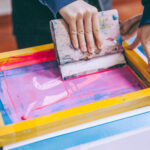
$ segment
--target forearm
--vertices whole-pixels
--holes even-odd
[[[56,18],[58,11],[63,7],[69,4],[70,3],[76,1],[74,0],[39,0],[42,4],[48,7],[53,14],[55,18]]]
[[[140,25],[141,26],[145,25],[150,24],[150,0],[142,0],[142,5],[143,3],[144,9],[142,19]]]

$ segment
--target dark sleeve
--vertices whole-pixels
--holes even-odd
[[[142,5],[143,3],[144,9],[142,19],[140,25],[141,26],[148,24],[150,24],[150,0],[142,0]]]
[[[74,0],[39,0],[42,4],[48,7],[53,14],[55,18],[56,18],[58,11],[63,7],[69,4],[70,3],[76,1]]]

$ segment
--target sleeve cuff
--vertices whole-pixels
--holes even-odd
[[[141,20],[140,27],[144,25],[150,24],[150,4],[148,4],[144,6],[144,10],[143,15]]]
[[[53,14],[56,19],[57,15],[57,14],[60,9],[69,4],[77,0],[45,0],[44,4],[48,7]]]

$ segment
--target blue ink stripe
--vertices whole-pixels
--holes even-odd
[[[141,114],[119,120],[112,122],[96,126],[92,127],[82,130],[66,134],[51,138],[43,140],[16,148],[12,149],[15,150],[26,150],[30,149],[35,150],[41,150],[41,148],[44,150],[61,150],[83,144],[97,140],[102,139],[107,137],[134,130],[140,128],[148,126],[150,126],[150,112],[146,112],[146,113]]]

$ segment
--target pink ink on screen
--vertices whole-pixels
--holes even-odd
[[[54,113],[60,111],[87,104],[98,101],[132,92],[139,90],[143,88],[143,86],[133,74],[127,65],[122,67],[117,68],[108,70],[103,72],[99,72],[94,74],[85,76],[78,78],[73,79],[64,81],[62,81],[59,71],[57,67],[56,61],[52,61],[50,62],[42,63],[10,70],[4,71],[7,79],[7,84],[5,79],[3,71],[0,72],[1,79],[0,79],[2,91],[1,89],[1,99],[6,111],[7,111],[10,118],[14,123],[19,122],[23,120],[30,119],[41,116]],[[7,87],[8,83],[9,88],[9,92],[8,94]],[[13,104],[10,98],[9,93],[13,100]]]

